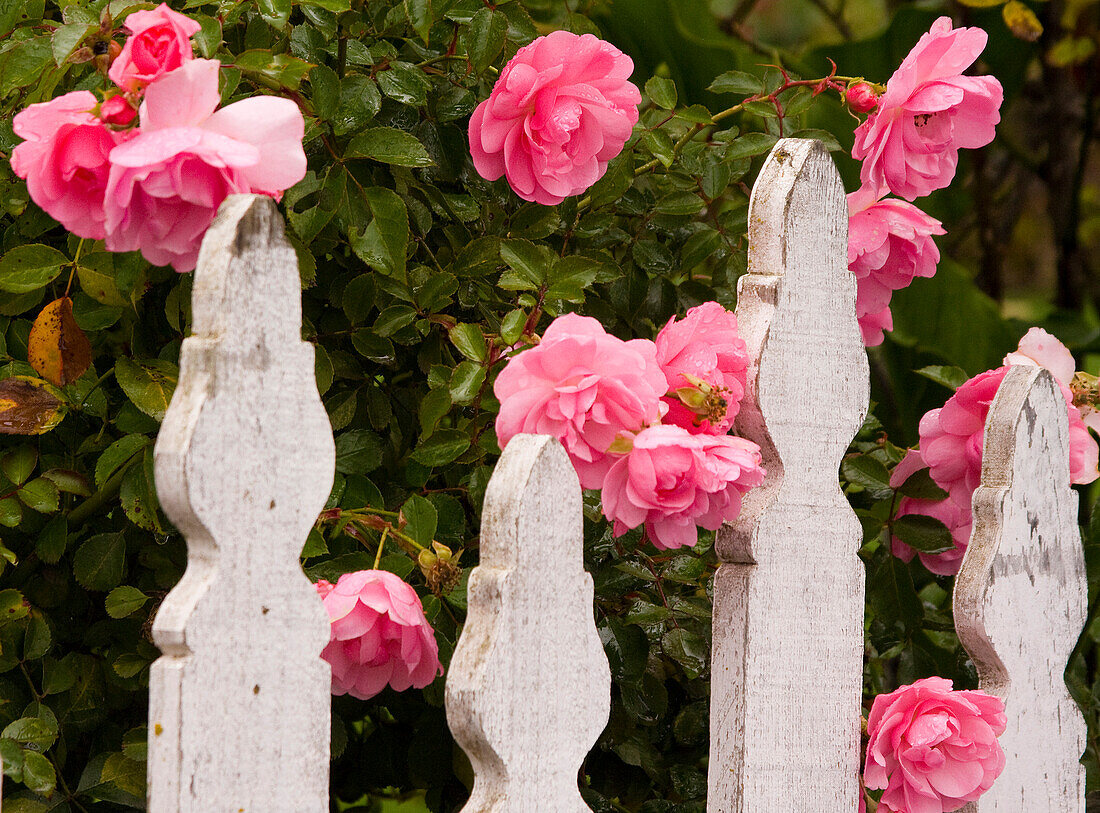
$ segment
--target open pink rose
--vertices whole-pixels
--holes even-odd
[[[106,236],[104,202],[110,167],[108,158],[113,148],[127,139],[130,133],[112,131],[91,113],[98,103],[94,95],[87,91],[74,91],[47,102],[31,105],[13,118],[14,133],[26,140],[13,149],[11,163],[14,173],[26,180],[31,200],[78,237],[102,239]]]
[[[178,68],[194,57],[190,38],[202,28],[199,23],[169,8],[167,4],[162,3],[154,9],[133,12],[126,18],[125,26],[131,33],[118,56],[111,64],[107,76],[129,94],[138,91],[162,75]]]
[[[857,279],[857,314],[865,346],[881,345],[884,329],[893,328],[889,305],[893,292],[907,287],[915,277],[932,277],[935,273],[940,254],[931,235],[946,233],[940,223],[909,203],[894,199],[880,199],[873,190],[865,186],[847,196],[849,215],[848,266]]]
[[[1074,375],[1076,364],[1072,354],[1060,340],[1042,328],[1032,327],[1019,342],[1017,350],[1005,356],[1004,365],[1032,365],[1044,367],[1052,374],[1062,387],[1069,387]]]
[[[348,694],[365,701],[378,694],[387,684],[396,691],[426,687],[443,671],[438,658],[438,649],[433,630],[425,616],[421,602],[414,589],[395,574],[379,569],[342,574],[335,585],[323,580],[317,582],[316,587],[331,620],[331,637],[321,656],[332,666],[332,694],[338,695]]]
[[[921,419],[919,427],[921,455],[929,467],[932,478],[960,506],[969,511],[972,495],[980,481],[985,422],[994,397],[1010,366],[1006,365],[980,374],[964,383],[942,408],[931,410]],[[1076,484],[1089,483],[1100,477],[1098,466],[1100,449],[1082,420],[1081,413],[1072,403],[1072,395],[1068,387],[1062,385],[1061,390],[1068,403],[1070,482]]]
[[[555,31],[521,48],[502,71],[488,99],[479,104],[469,123],[470,150],[475,168],[482,177],[493,181],[505,175],[510,186],[522,199],[552,206],[589,188],[603,175],[610,160],[620,153],[638,119],[639,90],[627,80],[633,70],[632,60],[612,45],[589,34],[579,36],[566,31]]]
[[[663,400],[670,406],[664,422],[681,426],[693,433],[723,434],[728,432],[738,411],[744,393],[749,360],[745,343],[739,334],[735,315],[716,302],[708,302],[690,309],[681,321],[671,318],[655,338],[657,360],[667,379],[669,395]]]
[[[742,495],[765,479],[759,447],[750,441],[729,435],[692,434],[680,425],[657,425],[645,429],[634,438],[632,450],[615,462],[606,476],[601,496],[605,516],[614,523],[615,536],[644,523],[648,535],[658,549],[668,549],[691,546],[697,542],[697,527],[715,530],[725,521],[734,519],[740,512]]]
[[[501,405],[495,428],[501,448],[517,433],[549,434],[561,441],[577,471],[583,488],[599,488],[614,459],[607,450],[620,434],[636,432],[662,417],[664,408],[660,399],[667,389],[665,377],[657,363],[654,343],[644,340],[623,341],[606,333],[597,320],[572,313],[560,316],[547,328],[540,344],[513,357],[495,381],[494,392]]]
[[[918,552],[894,536],[891,540],[891,550],[894,555],[906,562],[910,562],[916,553],[924,565],[930,572],[940,575],[957,575],[968,545],[973,521],[972,512],[949,497],[939,500],[931,500],[903,497],[899,503],[896,517],[916,514],[930,516],[941,521],[950,531],[954,545],[952,549],[937,553]],[[898,490],[915,472],[928,468],[918,450],[910,450],[906,456],[891,473],[890,486]]]
[[[862,161],[861,181],[881,195],[888,190],[910,201],[949,185],[955,174],[959,148],[976,148],[988,144],[994,137],[1004,92],[996,78],[961,75],[986,47],[987,34],[979,28],[953,28],[949,17],[940,17],[922,37],[890,79],[876,111],[856,129],[853,157]]]
[[[220,100],[218,89],[218,61],[195,59],[149,86],[140,109],[141,133],[110,153],[112,168],[105,199],[108,250],[116,251],[139,250],[154,265],[171,265],[180,273],[194,269],[201,239],[223,200],[231,193],[254,192],[276,196],[305,176],[306,161],[302,145],[304,121],[298,107],[290,100],[264,95],[239,101],[214,112]]]
[[[878,807],[879,813],[948,813],[976,800],[990,788],[1005,767],[1005,756],[996,738],[1005,731],[1007,721],[1001,699],[981,691],[953,691],[951,681],[938,677],[929,677],[875,698],[868,719],[868,741],[863,779],[868,788],[885,790]]]

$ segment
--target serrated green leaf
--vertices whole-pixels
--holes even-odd
[[[480,9],[473,15],[466,34],[469,58],[478,74],[491,63],[501,51],[507,39],[508,22],[503,12],[486,7]]]
[[[291,10],[291,0],[257,0],[258,9],[262,19],[274,28],[278,30],[282,30],[288,22]]]
[[[500,280],[499,286],[507,290],[536,290],[548,281],[548,275],[557,260],[557,256],[548,248],[522,239],[508,239],[500,242],[500,256],[509,267],[510,271],[505,271]]]
[[[761,155],[769,151],[778,140],[776,136],[770,134],[750,132],[746,133],[730,143],[725,152],[725,157],[729,161]]]
[[[353,249],[360,258],[373,268],[391,276],[402,276],[406,267],[406,250],[409,237],[408,213],[404,201],[393,191],[378,186],[362,190],[362,195],[368,202],[373,218],[361,235],[350,234]]]
[[[844,459],[841,466],[841,473],[848,482],[861,487],[875,500],[888,499],[892,496],[893,491],[889,483],[889,474],[885,466],[878,460],[868,455],[851,456]]]
[[[14,485],[20,485],[26,481],[34,470],[38,457],[36,448],[29,445],[22,445],[4,454],[0,459],[0,470]]]
[[[416,137],[409,133],[390,127],[375,127],[365,130],[351,140],[345,151],[345,158],[366,158],[389,164],[411,167],[425,167],[433,164],[426,149]]]
[[[147,446],[151,441],[147,436],[138,434],[129,434],[112,443],[98,458],[95,469],[95,483],[97,487],[102,487],[106,481],[136,454]]]
[[[616,617],[608,617],[605,625],[599,627],[598,631],[610,668],[613,679],[618,683],[630,682],[639,679],[643,673],[648,655],[648,642],[645,634],[638,626],[625,623]]]
[[[17,495],[20,501],[28,507],[40,513],[53,513],[59,509],[60,494],[55,484],[47,479],[40,477],[26,483],[18,490]]]
[[[377,115],[381,106],[381,94],[375,82],[367,76],[352,73],[346,76],[339,82],[338,105],[331,118],[332,129],[337,136],[358,133]],[[323,70],[317,79],[322,87],[328,79]],[[311,72],[310,77],[312,83],[316,73]],[[324,70],[335,76],[331,69],[325,68]]]
[[[435,537],[438,520],[438,515],[435,507],[424,497],[414,494],[409,497],[401,508],[401,515],[406,521],[405,533],[412,537],[421,546],[428,547]]]
[[[270,51],[262,50],[249,50],[237,55],[234,65],[247,76],[257,76],[277,83],[288,90],[295,91],[314,66],[310,63],[288,54],[274,54]],[[270,0],[281,2],[285,0]]]
[[[378,467],[382,461],[382,443],[376,434],[368,430],[357,429],[345,432],[336,438],[336,471],[345,474],[366,474]]]
[[[914,371],[915,373],[944,386],[952,390],[956,390],[969,379],[967,373],[957,366],[931,365]]]
[[[123,478],[120,489],[120,502],[128,519],[139,527],[157,534],[165,533],[158,515],[159,502],[157,498],[154,481],[152,449],[146,448],[141,462],[130,467]]]
[[[400,103],[418,107],[423,106],[427,103],[427,95],[432,86],[422,71],[410,63],[397,61],[390,63],[388,70],[379,72],[376,77],[380,89],[382,93]]]
[[[654,157],[666,168],[674,162],[674,145],[670,135],[664,130],[658,129],[656,130],[648,130],[643,133],[642,142]]]
[[[42,244],[17,245],[0,257],[0,290],[12,293],[25,293],[38,290],[57,278],[63,265],[69,262],[68,258],[58,250]]]
[[[33,751],[26,751],[24,755],[23,772],[23,783],[32,791],[44,795],[52,792],[56,785],[56,774],[53,766],[45,756]]]
[[[645,93],[658,107],[670,110],[675,107],[677,100],[677,89],[675,83],[669,78],[654,76],[645,83]]]
[[[741,71],[733,70],[719,75],[706,89],[714,93],[733,93],[741,95],[755,95],[761,93],[763,89],[763,84],[760,78]]]
[[[430,30],[434,20],[431,0],[403,0],[406,16],[410,24],[426,46],[429,42]]]
[[[40,559],[48,564],[54,564],[59,561],[66,548],[68,539],[68,522],[66,516],[58,515],[51,518],[38,534],[35,550]]]
[[[460,323],[449,329],[449,336],[452,343],[466,358],[479,363],[486,361],[488,349],[485,338],[480,325],[465,323]]]
[[[122,356],[115,363],[115,376],[118,383],[131,402],[143,412],[158,421],[162,421],[169,405],[178,379],[178,367],[169,361],[158,359],[147,359],[135,361]]]
[[[939,487],[932,479],[928,467],[918,470],[908,477],[898,490],[904,496],[922,500],[943,500],[948,496],[946,491]]]
[[[429,467],[441,466],[451,463],[464,453],[470,444],[470,439],[465,432],[455,429],[443,429],[437,431],[429,438],[418,445],[411,456],[415,461]]]
[[[0,626],[26,617],[29,612],[29,608],[24,600],[24,595],[18,590],[10,588],[0,590]]]
[[[7,497],[0,500],[0,524],[9,527],[17,527],[22,519],[23,511],[22,506],[16,497]]]
[[[73,557],[73,572],[78,582],[88,590],[109,591],[121,582],[125,569],[125,551],[126,547],[123,532],[100,534],[92,537],[80,545]]]
[[[906,514],[895,519],[892,525],[893,535],[910,547],[918,551],[931,554],[944,552],[955,547],[951,533],[944,523],[937,518],[921,514]]]
[[[451,399],[455,404],[465,405],[473,402],[483,386],[486,376],[486,368],[482,364],[472,361],[462,361],[456,367],[451,377],[449,390]]]

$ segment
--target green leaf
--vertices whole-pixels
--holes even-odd
[[[685,190],[671,193],[660,199],[656,205],[656,211],[663,214],[678,215],[695,215],[703,209],[704,203],[695,192]]]
[[[282,30],[288,22],[291,11],[291,0],[256,0],[261,18],[275,29]]]
[[[741,95],[757,95],[763,91],[763,84],[760,78],[741,71],[734,70],[726,72],[720,75],[708,86],[707,90],[714,93],[733,93]]]
[[[96,29],[97,25],[83,21],[79,21],[59,26],[53,33],[51,44],[55,63],[61,67],[73,52],[87,35]]]
[[[95,485],[101,488],[105,482],[138,452],[150,444],[151,440],[147,436],[138,434],[129,434],[112,443],[98,458],[95,469]]]
[[[336,438],[336,471],[345,474],[365,474],[377,468],[382,463],[382,443],[374,432],[359,429],[345,432]]]
[[[118,383],[131,402],[143,412],[158,421],[162,421],[167,410],[178,379],[178,367],[169,361],[158,359],[148,359],[137,361],[122,357],[115,362],[115,376]]]
[[[310,71],[309,78],[314,111],[320,120],[331,121],[341,109],[340,99],[341,83],[339,78],[335,71],[323,64],[319,64]],[[370,82],[365,77],[359,76],[358,78]],[[347,76],[348,80],[356,75]]]
[[[222,23],[217,18],[203,14],[199,14],[192,17],[201,27],[199,31],[192,36],[192,41],[199,51],[203,58],[213,58],[223,40]]]
[[[25,746],[30,745],[36,750],[44,751],[51,747],[56,740],[59,732],[56,721],[37,716],[28,716],[16,720],[7,726],[0,735],[4,738],[12,740]]]
[[[16,40],[5,50],[0,51],[0,97],[6,96],[10,91],[33,84],[43,76],[49,69],[55,69],[52,40],[49,35]]]
[[[778,139],[774,135],[762,133],[751,132],[746,133],[730,143],[725,152],[726,159],[730,161],[764,154],[772,148]]]
[[[441,419],[450,411],[452,404],[449,389],[445,387],[440,387],[429,391],[421,400],[419,408],[419,416],[423,439],[430,436]]]
[[[165,533],[158,515],[159,504],[154,483],[152,450],[147,448],[144,453],[142,463],[132,466],[127,470],[120,487],[120,502],[128,519],[139,527],[157,534]]]
[[[956,390],[970,378],[960,367],[952,366],[930,365],[914,371],[915,373],[944,386],[952,390]]]
[[[255,76],[276,82],[287,90],[297,90],[301,82],[314,66],[309,62],[287,54],[274,54],[270,51],[262,50],[248,50],[237,56],[234,64],[247,76]],[[265,2],[285,2],[285,0],[261,0]]]
[[[548,281],[548,275],[558,258],[546,245],[539,245],[523,239],[508,239],[500,242],[500,256],[511,269],[503,273],[498,285],[507,290],[537,290]]]
[[[23,660],[39,660],[46,654],[52,643],[52,635],[49,625],[41,613],[32,612],[24,633]]]
[[[613,680],[617,683],[637,681],[644,674],[648,653],[648,641],[645,634],[638,626],[626,623],[615,617],[608,617],[606,625],[599,627],[599,635],[608,660]]]
[[[68,522],[66,517],[58,514],[50,519],[38,534],[35,550],[40,559],[48,564],[54,564],[59,561],[67,546],[68,530]]]
[[[680,665],[684,670],[689,679],[694,679],[700,676],[706,668],[709,648],[705,639],[697,633],[685,628],[674,628],[665,633],[662,639],[662,647],[665,653]]]
[[[481,389],[485,380],[487,372],[485,366],[480,363],[466,360],[459,363],[452,374],[449,387],[450,396],[453,403],[463,405],[472,403]]]
[[[133,677],[138,674],[149,664],[149,660],[135,653],[124,653],[115,660],[112,665],[113,670],[121,677],[126,678]]]
[[[16,246],[0,257],[0,290],[12,293],[25,293],[40,289],[55,279],[60,273],[61,266],[69,262],[67,257],[59,251],[46,245],[31,244]]]
[[[428,92],[432,89],[432,85],[422,71],[412,64],[399,61],[390,63],[389,69],[378,73],[376,78],[383,94],[401,103],[418,107],[426,105]]]
[[[78,582],[88,590],[109,591],[121,583],[125,569],[125,553],[126,547],[123,532],[101,534],[91,537],[78,548],[73,558],[73,572]]]
[[[437,509],[425,498],[415,494],[410,496],[401,509],[401,516],[406,520],[407,524],[404,531],[423,547],[429,546],[435,537],[438,520]]]
[[[479,74],[493,61],[503,48],[507,38],[508,23],[503,13],[486,7],[476,12],[470,22],[466,35],[469,59]]]
[[[658,107],[670,110],[676,106],[677,98],[677,89],[675,83],[667,78],[654,76],[645,83],[645,93]]]
[[[449,336],[451,341],[463,356],[472,361],[482,362],[486,360],[488,350],[486,340],[480,326],[475,324],[459,323],[449,330]]]
[[[889,499],[892,495],[893,491],[889,484],[889,474],[885,466],[876,459],[868,455],[862,455],[845,458],[841,464],[841,473],[848,482],[861,487],[875,500]]]
[[[7,497],[0,500],[0,524],[9,527],[17,527],[22,519],[23,511],[21,504],[15,497]]]
[[[380,187],[372,187],[361,190],[373,215],[373,220],[367,226],[362,236],[352,238],[352,246],[357,255],[373,268],[390,276],[403,276],[406,266],[406,252],[409,235],[408,213],[404,201],[393,191]]]
[[[40,513],[53,513],[59,509],[59,492],[55,484],[47,479],[40,477],[23,485],[16,494],[22,503],[28,507]]]
[[[421,442],[411,455],[412,459],[417,462],[429,467],[441,466],[451,463],[464,453],[470,447],[470,439],[465,432],[455,429],[442,429],[436,431],[431,437]]]
[[[34,470],[38,457],[36,447],[25,445],[9,451],[0,458],[0,470],[14,485],[20,485],[26,481]]]
[[[553,265],[549,275],[550,284],[545,295],[552,299],[561,299],[572,302],[584,302],[584,290],[594,283],[600,270],[600,264],[594,260],[580,255],[571,255],[556,261]]]
[[[425,167],[434,164],[425,148],[416,137],[406,132],[390,127],[376,127],[365,130],[351,140],[345,151],[345,158],[367,158],[390,164],[411,167]]]
[[[906,514],[895,519],[892,525],[893,535],[915,550],[926,553],[939,553],[950,550],[955,547],[950,531],[942,521],[930,516],[919,514]]]
[[[417,317],[417,311],[409,305],[399,304],[388,307],[382,311],[373,326],[376,333],[381,336],[388,337],[415,321]]]
[[[519,341],[528,318],[527,313],[522,309],[516,309],[511,311],[502,319],[500,329],[501,340],[507,345],[512,345]]]
[[[91,489],[86,477],[75,471],[64,469],[50,469],[41,475],[54,483],[60,491],[86,497],[91,495]]]
[[[23,782],[30,790],[44,795],[52,792],[56,785],[56,774],[52,765],[46,757],[39,753],[27,750],[24,754],[23,775]]]
[[[412,27],[421,38],[424,44],[428,46],[430,31],[434,18],[431,0],[403,0],[407,19]]]
[[[667,168],[674,162],[674,147],[671,137],[665,130],[658,129],[656,130],[648,130],[643,133],[642,142],[654,157]]]
[[[375,82],[368,77],[358,74],[349,74],[339,82],[338,106],[331,116],[331,122],[335,135],[340,136],[360,132],[377,115],[381,106],[381,95]],[[320,85],[315,85],[315,91],[330,78],[323,71],[330,73],[334,79],[336,74],[325,66],[318,66],[310,75],[311,82],[317,80]],[[325,69],[318,75],[320,68]]]
[[[917,471],[908,477],[898,490],[904,496],[922,500],[943,500],[949,495],[935,483],[931,476],[929,468],[924,468]]]

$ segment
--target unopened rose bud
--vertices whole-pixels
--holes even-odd
[[[418,565],[426,577],[438,562],[438,557],[431,551],[424,549],[419,552],[418,559]]]
[[[115,95],[104,101],[100,106],[99,119],[105,123],[123,126],[128,125],[138,113],[122,95]]]
[[[845,95],[846,102],[850,109],[859,113],[867,113],[875,109],[878,105],[879,97],[872,86],[865,82],[857,82],[848,86]]]

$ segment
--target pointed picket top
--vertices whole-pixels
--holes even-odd
[[[1013,366],[1000,386],[986,421],[981,484],[973,497],[974,523],[971,539],[956,581],[953,600],[955,624],[961,641],[978,668],[981,688],[1004,699],[1008,724],[1000,742],[1006,756],[1006,768],[987,793],[964,810],[975,813],[1071,813],[1084,810],[1084,768],[1078,762],[1085,748],[1086,723],[1066,687],[1063,672],[1086,619],[1087,582],[1077,517],[1079,499],[1070,485],[1067,404],[1051,374],[1038,366]]]
[[[847,267],[847,207],[842,184],[829,155],[820,142],[786,138],[777,143],[754,186],[749,215],[749,268],[739,285],[737,318],[750,355],[747,390],[737,421],[737,432],[761,445],[768,479],[745,500],[740,518],[719,531],[716,548],[722,563],[715,576],[708,812],[715,813],[855,811],[858,800],[859,745],[865,572],[858,558],[862,528],[839,487],[838,471],[842,456],[865,417],[869,394],[868,366],[855,315],[856,281]]]
[[[519,434],[508,443],[487,488],[482,519],[480,562],[468,580],[468,617],[451,662],[446,685],[446,708],[451,731],[474,765],[475,785],[463,813],[589,813],[578,789],[578,770],[608,720],[610,705],[610,672],[593,619],[593,582],[584,570],[581,491],[577,475],[559,443],[551,437]]]
[[[328,810],[330,672],[319,656],[330,635],[327,614],[298,562],[303,543],[330,491],[334,467],[334,445],[330,426],[315,385],[313,347],[301,339],[300,283],[294,251],[284,237],[281,216],[270,197],[237,194],[226,199],[202,243],[193,292],[193,334],[181,345],[179,382],[156,443],[155,470],[160,504],[188,541],[188,568],[157,612],[152,635],[163,653],[150,672],[149,761],[149,810],[153,813],[321,813]]]

